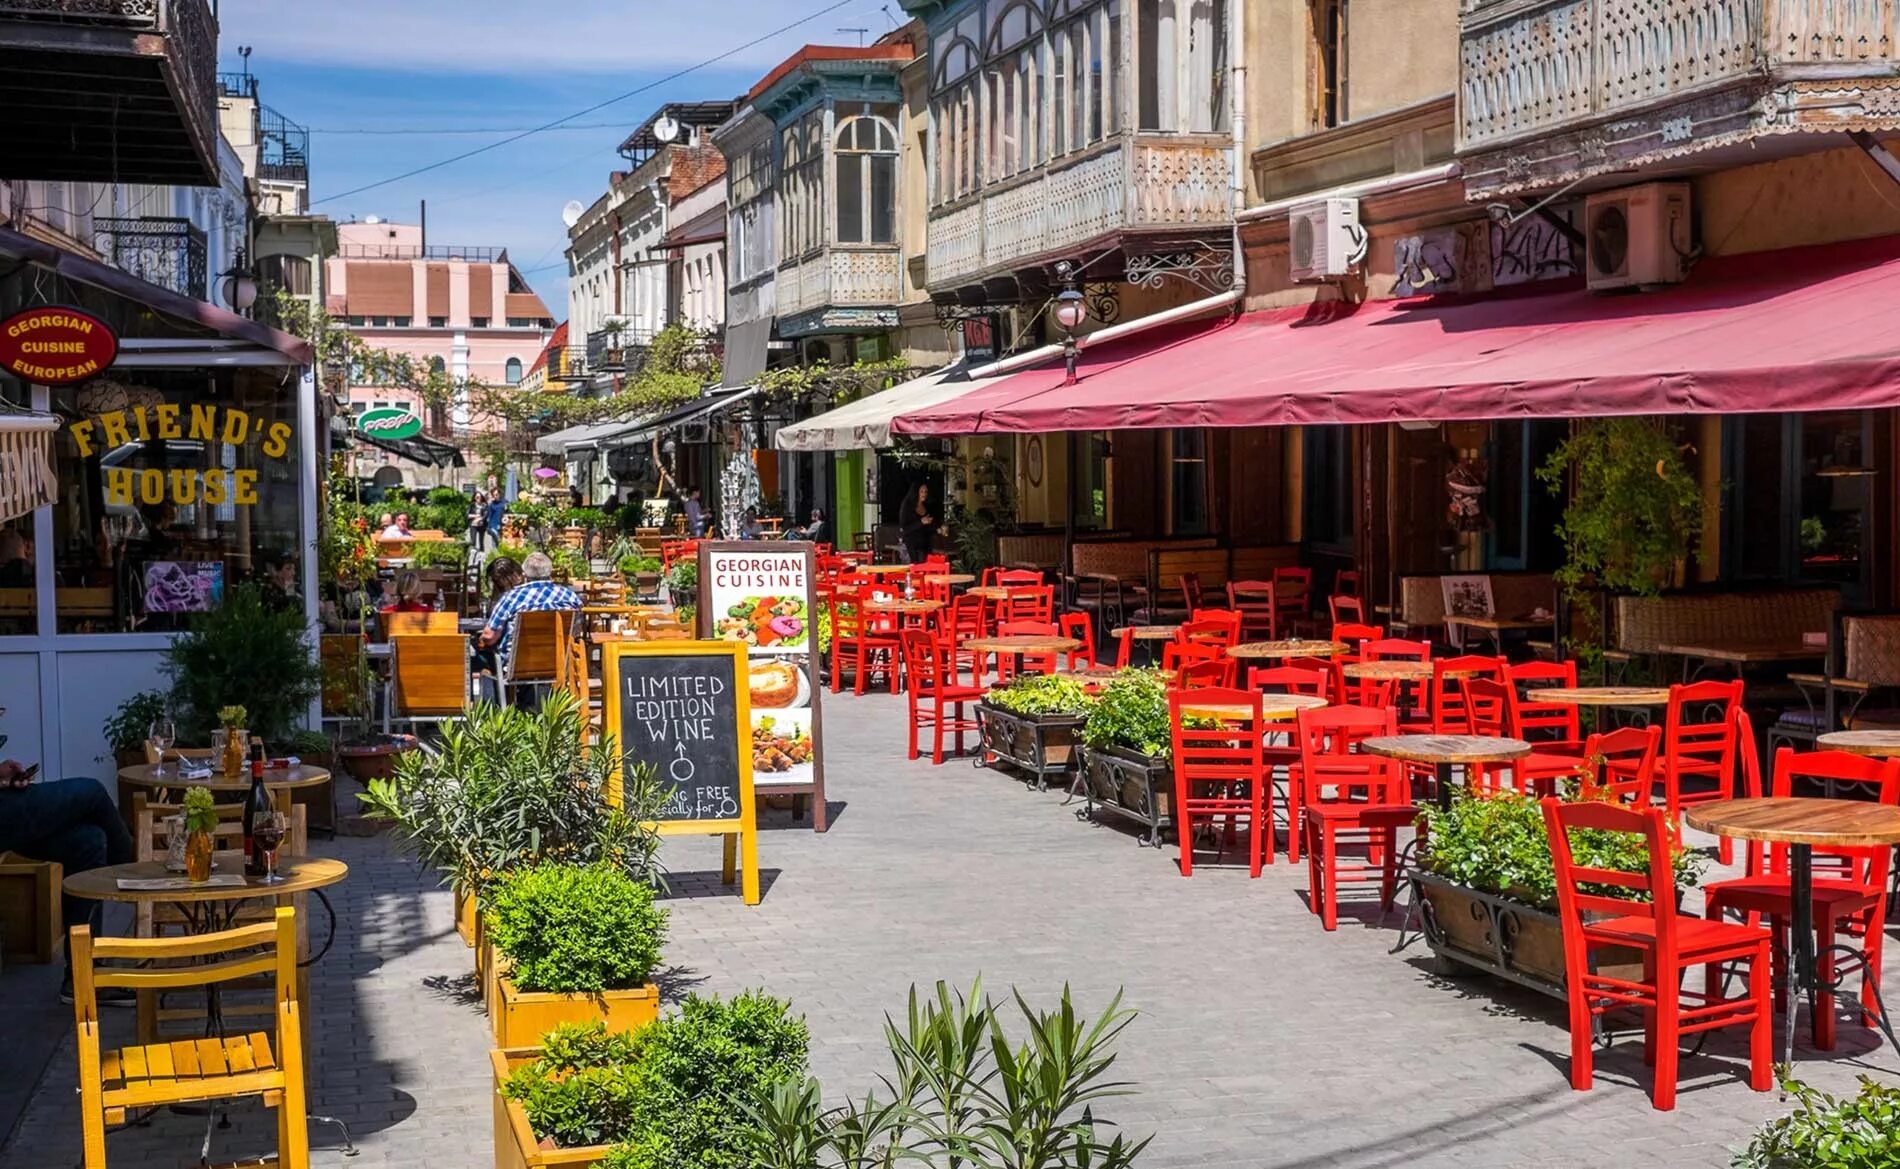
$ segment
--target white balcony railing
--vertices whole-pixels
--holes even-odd
[[[789,316],[831,307],[891,307],[902,301],[901,254],[896,247],[880,248],[829,248],[802,261],[780,268],[776,283],[777,310],[780,315]]]

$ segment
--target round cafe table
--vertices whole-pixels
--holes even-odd
[[[870,564],[855,567],[852,571],[873,575],[895,575],[908,573],[912,566],[900,564]]]
[[[1277,693],[1262,693],[1261,718],[1272,722],[1290,720],[1303,710],[1317,709],[1330,704],[1320,696]],[[1184,715],[1220,719],[1234,719],[1246,717],[1251,714],[1251,706],[1228,704],[1183,702],[1182,711]]]
[[[1138,641],[1171,641],[1180,627],[1178,624],[1158,624],[1116,628],[1112,632],[1112,636],[1117,639],[1127,635]]]
[[[1542,702],[1553,702],[1596,707],[1643,707],[1668,705],[1669,689],[1658,687],[1611,686],[1585,686],[1581,687],[1535,687],[1528,692],[1532,699]]]
[[[920,615],[938,612],[944,607],[942,602],[932,600],[890,599],[861,602],[858,607],[861,612],[906,615]]]
[[[1505,763],[1530,755],[1533,745],[1521,739],[1471,735],[1396,735],[1367,738],[1360,745],[1365,752],[1408,762],[1431,763],[1435,770],[1438,805],[1449,812],[1455,765]]]
[[[1081,640],[1059,636],[1026,634],[965,639],[957,645],[958,650],[970,650],[980,654],[1008,655],[1014,658],[1018,672],[1022,666],[1022,658],[1029,654],[1062,654],[1081,648]]]
[[[214,793],[238,794],[250,791],[248,768],[241,777],[233,778],[214,773],[206,778],[188,778],[180,775],[178,760],[165,764],[165,775],[156,775],[156,765],[142,764],[119,769],[118,777],[123,785],[155,791],[180,790],[191,788],[203,788]],[[331,780],[331,773],[323,768],[301,763],[290,769],[266,769],[264,776],[267,791],[290,791],[319,786]]]
[[[1350,663],[1341,668],[1345,677],[1356,680],[1393,681],[1412,681],[1429,680],[1433,675],[1432,663],[1412,660],[1387,660]]]
[[[1802,993],[1808,997],[1811,1018],[1818,1011],[1818,993],[1837,994],[1845,976],[1839,968],[1825,981],[1819,971],[1813,922],[1812,848],[1869,848],[1900,844],[1900,807],[1856,800],[1801,798],[1715,800],[1685,808],[1683,817],[1690,826],[1725,838],[1787,844],[1791,900],[1792,993],[1787,995],[1783,1063],[1792,1064],[1796,1009]],[[1900,1043],[1883,1007],[1877,1018],[1890,1043],[1900,1052]],[[1864,964],[1864,955],[1848,950],[1852,960]]]
[[[1816,747],[1820,749],[1839,750],[1855,754],[1883,758],[1900,757],[1900,730],[1851,730],[1832,732],[1821,735],[1816,739]]]
[[[1346,652],[1349,647],[1342,643],[1328,640],[1288,639],[1275,641],[1246,642],[1229,647],[1226,652],[1230,657],[1246,660],[1274,660],[1298,657],[1329,657]]]
[[[933,585],[955,587],[953,586],[972,584],[977,580],[976,576],[970,574],[956,573],[941,573],[928,575],[924,578],[926,582]]]
[[[1012,592],[1011,588],[1000,586],[979,586],[967,590],[966,595],[975,596],[985,600],[999,601],[1008,599]]]
[[[228,928],[242,901],[263,898],[283,898],[337,884],[348,876],[348,865],[334,858],[279,856],[278,872],[284,881],[268,884],[257,878],[243,877],[243,884],[221,883],[191,884],[181,874],[168,871],[163,860],[103,866],[66,876],[62,886],[64,893],[85,899],[134,903],[170,903],[176,905],[192,933],[205,933]],[[214,854],[213,880],[229,875],[243,875],[243,857],[240,851],[228,850]],[[119,881],[167,881],[164,888],[120,888]]]

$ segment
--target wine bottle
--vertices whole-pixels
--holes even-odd
[[[274,809],[264,781],[265,759],[262,741],[252,744],[250,762],[251,785],[242,812],[242,826],[244,861],[244,871],[247,876],[265,876],[268,870],[265,857],[265,850],[261,848],[255,834],[255,827],[260,816],[268,817]]]

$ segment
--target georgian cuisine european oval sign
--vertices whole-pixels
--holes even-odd
[[[103,322],[85,312],[67,307],[52,306],[27,309],[0,322],[0,367],[29,384],[66,385],[94,378],[104,373],[117,357],[118,341],[111,329]]]

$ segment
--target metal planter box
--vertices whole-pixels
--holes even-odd
[[[1067,776],[1075,766],[1076,752],[1084,717],[1079,715],[1025,716],[982,701],[976,708],[982,746],[978,766],[993,766],[1000,761],[1027,773],[1034,778],[1038,790],[1047,790],[1050,776]]]
[[[1077,815],[1092,818],[1098,806],[1146,825],[1149,830],[1146,843],[1159,847],[1162,827],[1171,822],[1174,787],[1171,767],[1166,761],[1121,748],[1098,750],[1078,745],[1079,771],[1076,783],[1086,798],[1086,807]]]
[[[1472,889],[1427,872],[1416,872],[1411,877],[1427,943],[1437,958],[1498,976],[1559,999],[1567,999],[1564,947],[1560,920],[1556,914],[1509,898]],[[1597,949],[1592,953],[1597,973],[1640,981],[1643,970],[1640,950]]]

